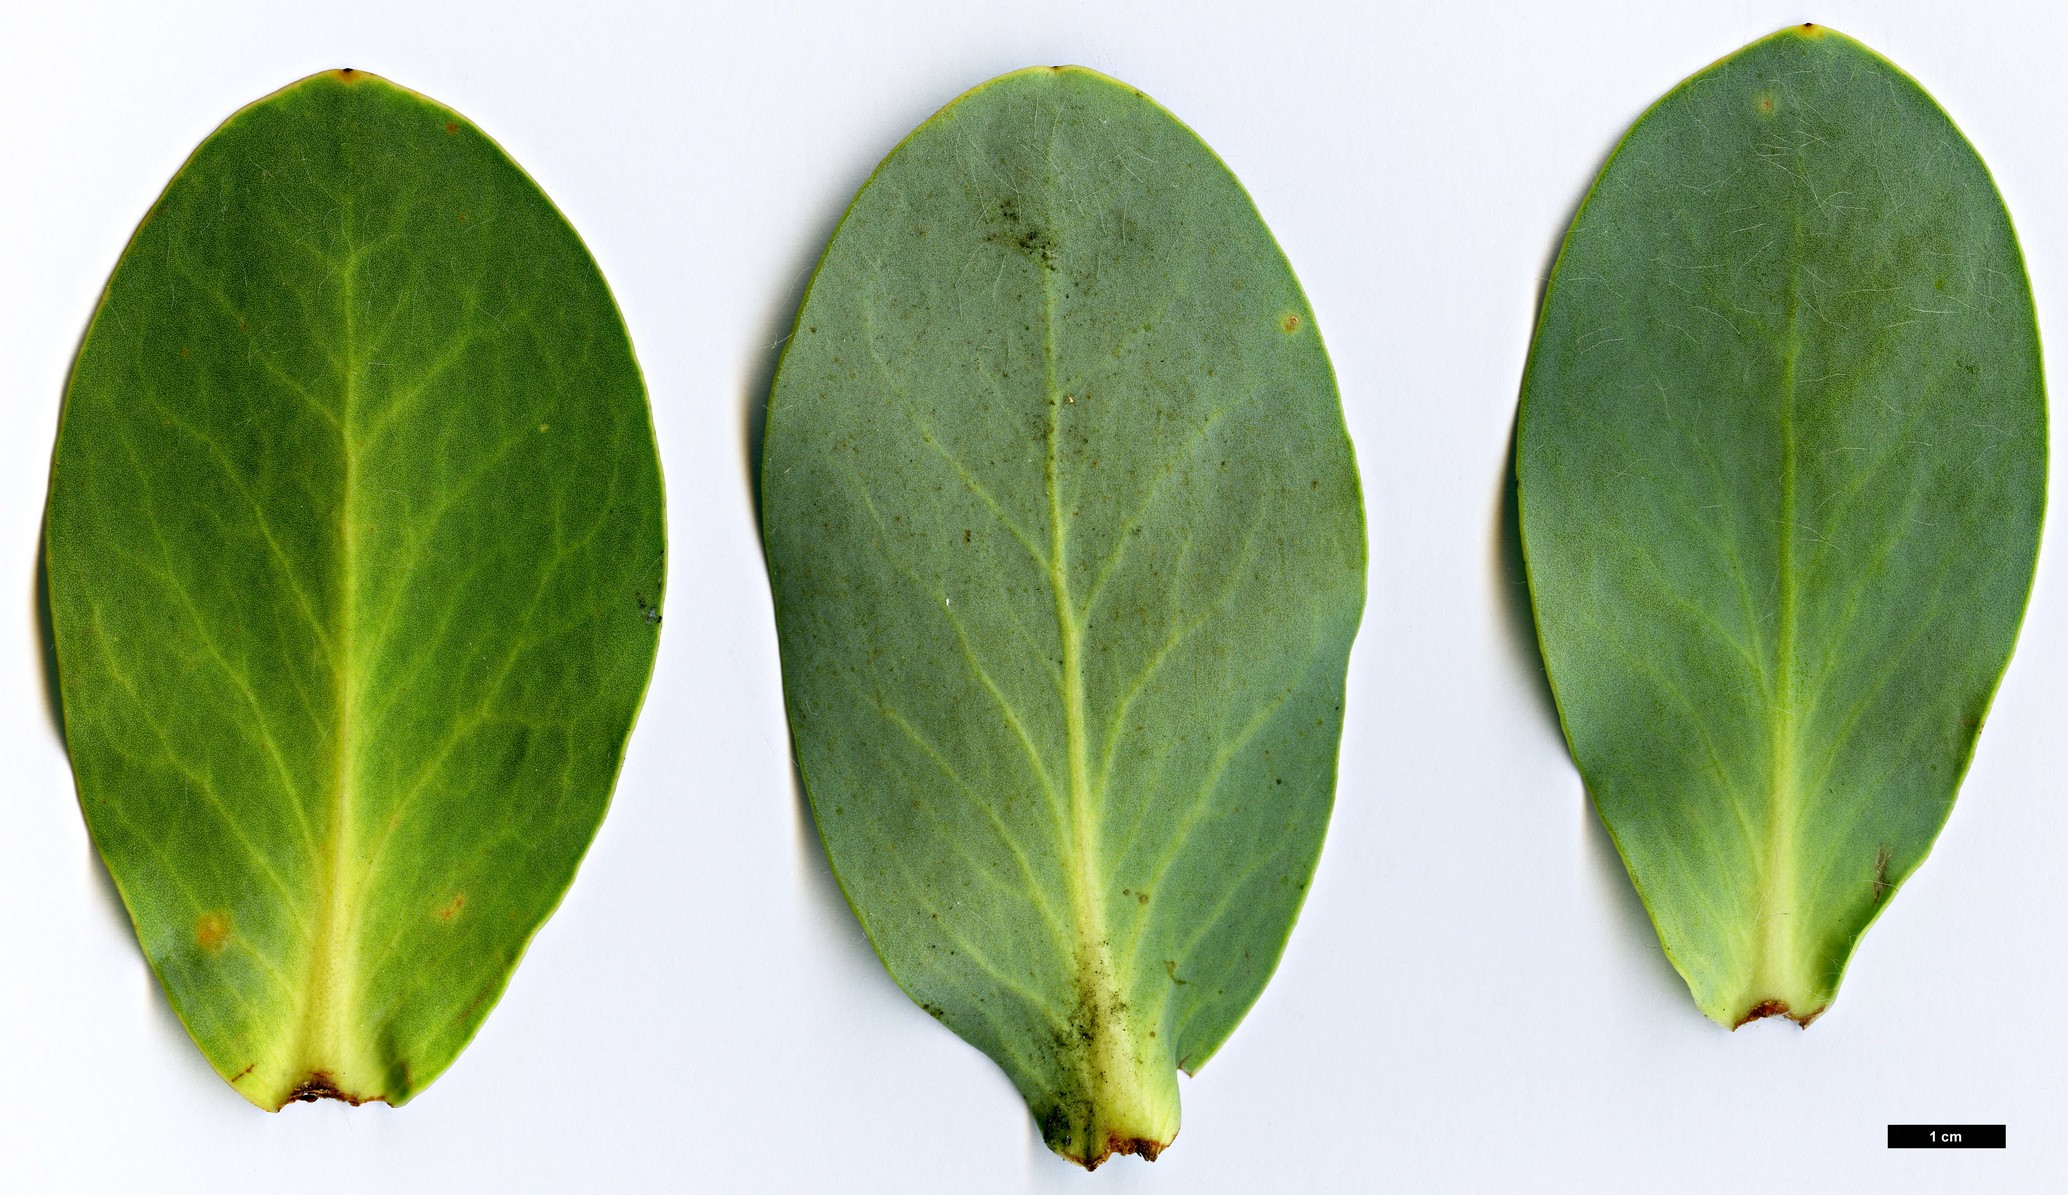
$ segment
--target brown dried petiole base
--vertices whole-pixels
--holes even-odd
[[[1773,1016],[1786,1016],[1805,1029],[1825,1011],[1825,1007],[1820,1007],[1806,1014],[1798,1015],[1791,1012],[1788,1004],[1784,1001],[1768,999],[1757,1005],[1731,1027],[1733,1031],[1751,1022]]]

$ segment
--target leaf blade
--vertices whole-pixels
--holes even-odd
[[[1274,966],[1314,863],[1331,798],[1344,660],[1362,603],[1362,507],[1330,370],[1297,285],[1238,184],[1191,133],[1132,89],[1079,68],[1034,68],[980,86],[911,134],[856,198],[810,286],[771,399],[764,465],[764,522],[798,759],[836,876],[886,965],[908,994],[1011,1073],[1057,1152],[1094,1166],[1111,1150],[1153,1154],[1176,1133],[1175,1068],[1200,1066],[1234,1027]],[[1276,750],[1305,767],[1277,813],[1257,784],[1258,750]],[[1229,818],[1244,829],[1274,815],[1285,824],[1228,850]],[[1249,897],[1257,925],[1216,925],[1236,897]],[[1192,554],[1199,539],[1231,549],[1224,559]],[[1315,722],[1308,734],[1272,722],[1280,713]],[[1222,689],[1224,711],[1195,696],[1208,684]]]
[[[1706,1014],[1728,1025],[1785,1011],[1806,1023],[1830,1003],[1854,945],[1943,825],[2029,594],[2045,490],[2045,408],[2034,315],[2011,223],[1979,158],[1933,101],[1901,72],[1843,36],[1806,26],[1781,32],[1694,76],[1646,113],[1602,172],[1562,250],[1526,376],[1518,464],[1525,544],[1540,634],[1570,745],[1673,960]]]
[[[69,739],[84,812],[168,996],[217,1071],[262,1108],[322,1095],[403,1103],[447,1066],[492,1006],[525,944],[563,892],[601,817],[653,656],[653,630],[639,604],[661,599],[659,476],[643,389],[615,306],[574,232],[508,156],[454,112],[358,71],[307,79],[241,110],[198,148],[135,234],[83,344],[59,433],[49,518],[50,589]],[[586,701],[568,683],[585,678],[599,687]]]

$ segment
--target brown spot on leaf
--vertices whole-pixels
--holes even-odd
[[[454,894],[449,902],[434,912],[433,916],[439,921],[449,923],[454,920],[464,907],[466,902],[465,893],[460,892]]]
[[[249,1076],[255,1069],[256,1063],[254,1062],[246,1067],[230,1080],[234,1084],[240,1082],[244,1078]]]
[[[1300,317],[1295,313],[1287,313],[1281,321],[1281,328],[1288,333],[1296,331],[1301,323]]]
[[[231,933],[231,927],[227,915],[210,911],[198,919],[194,931],[197,944],[204,950],[212,954],[220,953],[226,946]]]
[[[447,135],[452,135],[457,133],[459,127],[456,122],[447,121],[444,126],[444,130]]]

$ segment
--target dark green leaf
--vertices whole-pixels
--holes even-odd
[[[81,352],[59,433],[48,527],[50,590],[68,739],[86,818],[173,1005],[218,1072],[261,1108],[319,1096],[403,1103],[449,1065],[497,999],[527,941],[560,899],[601,819],[654,655],[665,551],[659,470],[643,386],[612,297],[571,227],[501,150],[454,112],[365,74],[338,71],[310,78],[238,112],[205,142],[171,183],[121,260]]]
[[[2010,220],[1980,160],[1932,99],[1893,66],[1838,34],[1808,26],[1781,31],[1691,78],[1640,119],[1605,168],[1575,221],[1551,280],[1525,384],[1517,460],[1522,528],[1540,635],[1570,747],[1673,961],[1706,1014],[1727,1025],[1782,1012],[1806,1024],[1830,1003],[1857,940],[1927,851],[1947,816],[2018,629],[2033,573],[2046,481],[2046,418],[2034,311]]]
[[[921,127],[875,172],[827,249],[782,362],[768,417],[763,509],[792,727],[804,778],[834,870],[883,961],[913,999],[1008,1070],[1057,1152],[1091,1166],[1115,1151],[1155,1155],[1178,1130],[1176,1069],[1196,1070],[1225,1041],[1276,965],[1312,872],[1331,805],[1347,655],[1363,602],[1364,541],[1358,483],[1330,367],[1299,286],[1239,184],[1192,133],[1135,90],[1080,68],[1034,68],[980,86]]]

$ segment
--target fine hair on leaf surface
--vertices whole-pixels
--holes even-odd
[[[1829,29],[1787,28],[1700,72],[1660,100],[1624,137],[1576,215],[1549,283],[1524,383],[1516,459],[1521,528],[1539,636],[1569,746],[1669,955],[1704,1013],[1726,1026],[1780,1014],[1806,1025],[1829,1006],[1857,942],[1927,852],[1947,817],[2015,640],[2032,582],[2046,492],[2047,416],[2034,307],[2010,218],[1981,159],[1932,98],[1889,62]]]
[[[809,288],[772,390],[763,458],[763,520],[793,737],[804,782],[835,875],[886,967],[914,1001],[1006,1069],[1055,1152],[1090,1167],[1118,1151],[1153,1158],[1177,1134],[1177,1070],[1195,1071],[1220,1047],[1262,990],[1283,949],[1315,865],[1332,802],[1346,662],[1362,609],[1365,553],[1359,484],[1331,368],[1299,284],[1239,183],[1195,135],[1135,89],[1082,68],[1039,67],[1001,77],[968,93],[916,130],[878,168],[837,229]]]
[[[82,810],[170,1002],[216,1071],[260,1108],[324,1097],[403,1104],[451,1064],[498,998],[532,935],[561,899],[603,816],[654,657],[666,566],[660,473],[643,383],[614,300],[574,230],[519,167],[459,114],[363,71],[314,75],[238,111],[195,151],[145,218],[117,267],[82,346],[66,397],[54,462],[47,526],[49,593],[64,715]]]

